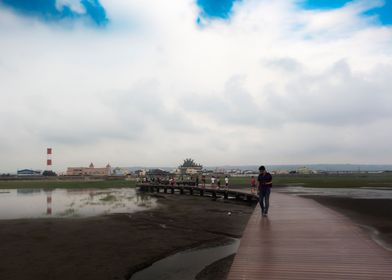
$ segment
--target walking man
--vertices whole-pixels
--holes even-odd
[[[269,199],[271,191],[272,183],[272,175],[266,171],[265,167],[260,165],[259,169],[259,173],[257,185],[258,187],[258,191],[259,201],[262,213],[263,216],[267,216],[268,212],[269,204]]]

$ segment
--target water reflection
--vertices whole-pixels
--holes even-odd
[[[191,280],[195,279],[196,275],[208,265],[218,260],[226,257],[237,252],[240,243],[239,239],[233,239],[231,244],[201,249],[194,249],[188,250],[169,256],[154,263],[150,266],[134,274],[130,279],[135,280],[153,279],[156,280],[175,280],[179,279],[184,280]]]
[[[125,189],[57,189],[53,190],[41,189],[17,189],[3,190],[0,193],[0,219],[40,218],[41,217],[84,217],[115,213],[131,213],[152,208],[156,206],[156,199],[144,194],[138,194],[135,189],[123,188]]]
[[[44,192],[46,193],[47,208],[46,213],[48,216],[52,215],[52,190],[48,190]]]

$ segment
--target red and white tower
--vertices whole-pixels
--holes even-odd
[[[50,171],[52,170],[52,148],[47,148],[47,170]]]

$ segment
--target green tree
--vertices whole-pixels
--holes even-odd
[[[189,158],[188,158],[186,159],[185,159],[181,167],[198,167],[202,165],[197,164],[193,159]]]
[[[44,176],[56,176],[58,175],[54,172],[50,170],[46,170],[41,174]]]

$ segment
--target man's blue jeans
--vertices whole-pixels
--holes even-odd
[[[269,203],[269,199],[271,191],[271,188],[262,188],[260,192],[259,193],[259,201],[262,213],[268,213]]]

